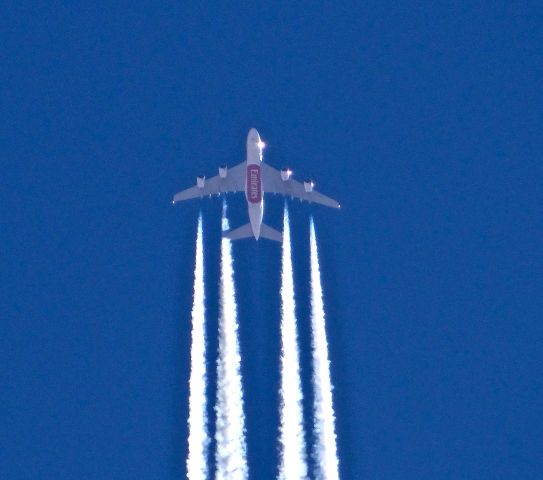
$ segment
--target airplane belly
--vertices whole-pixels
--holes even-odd
[[[253,204],[249,203],[248,213],[251,226],[254,235],[257,241],[260,235],[260,231],[263,217],[263,202],[257,204]]]

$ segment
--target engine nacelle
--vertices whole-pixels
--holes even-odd
[[[304,181],[304,186],[305,192],[309,193],[313,191],[314,183],[312,180],[308,179],[309,180]]]
[[[284,181],[290,180],[289,179],[292,174],[292,171],[287,167],[285,167],[281,169],[281,179]]]
[[[220,178],[226,178],[227,174],[227,166],[225,165],[221,165],[219,168],[219,174]]]
[[[205,176],[201,175],[197,177],[197,187],[201,189],[205,188],[204,187],[205,181]]]

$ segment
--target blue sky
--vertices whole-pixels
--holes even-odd
[[[320,2],[311,6],[282,2],[214,5],[131,1],[112,4],[52,2],[6,2],[2,8],[0,89],[1,207],[0,379],[0,477],[9,479],[136,478],[183,478],[185,465],[190,303],[196,221],[201,207],[204,217],[208,286],[209,367],[215,362],[220,203],[217,199],[171,207],[171,195],[194,182],[196,174],[215,175],[217,166],[243,161],[246,132],[256,126],[266,143],[265,160],[277,167],[288,165],[343,204],[340,212],[294,203],[290,205],[307,422],[311,398],[308,311],[308,216],[314,213],[322,264],[336,410],[341,474],[344,479],[474,478],[537,479],[543,472],[540,405],[542,396],[541,255],[542,96],[541,9],[539,2]],[[278,299],[280,249],[264,241],[235,244],[251,478],[274,478],[277,463]],[[271,198],[266,205],[265,221],[280,228],[283,201]],[[231,200],[230,219],[233,227],[247,222],[243,197]]]

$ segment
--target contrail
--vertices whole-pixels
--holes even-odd
[[[216,413],[216,480],[247,480],[248,472],[246,458],[245,423],[243,408],[242,384],[240,369],[240,356],[238,340],[237,308],[236,304],[232,260],[231,241],[222,237],[221,244],[220,303],[219,324],[219,347],[217,367],[217,396],[215,409]],[[229,229],[229,224],[226,214],[226,201],[223,205],[222,224],[223,231]]]
[[[330,376],[330,364],[328,356],[328,349],[325,326],[325,318],[322,289],[314,222],[311,217],[310,230],[311,291],[311,308],[312,342],[314,398],[314,429],[316,441],[314,453],[317,464],[317,480],[339,480],[335,425],[335,418],[332,399],[332,386]]]
[[[206,348],[205,327],[204,263],[203,252],[203,240],[202,217],[200,212],[198,224],[194,278],[194,291],[192,312],[191,369],[189,384],[189,415],[188,420],[189,434],[188,438],[187,475],[187,480],[205,480],[207,476],[207,451],[209,440],[207,428],[206,399],[206,363],[205,352]]]
[[[280,462],[278,480],[307,480],[306,448],[304,436],[302,405],[302,392],[300,376],[299,355],[297,340],[294,291],[289,221],[287,207],[285,203],[284,214],[281,288],[281,340],[282,344],[281,359],[281,386],[280,395],[281,399],[280,412]]]

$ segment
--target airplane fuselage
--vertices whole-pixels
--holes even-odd
[[[262,188],[261,168],[262,158],[262,143],[258,132],[254,128],[249,131],[247,139],[246,177],[245,193],[248,205],[248,214],[253,234],[256,240],[259,240],[263,216],[264,204],[264,198]]]

